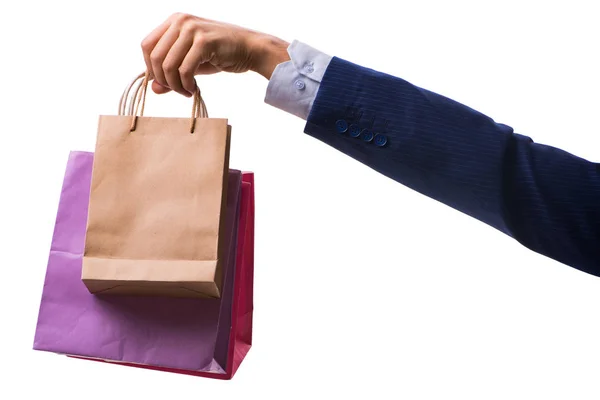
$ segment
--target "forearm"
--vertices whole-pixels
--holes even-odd
[[[417,87],[401,79],[371,70],[334,58],[323,78],[304,130],[309,134],[401,183],[484,222],[511,236],[535,251],[582,270],[600,276],[600,166],[558,149],[534,143],[528,137],[517,134],[508,126],[494,122],[491,118],[447,98]],[[338,129],[338,121],[358,126],[360,131],[384,134],[388,141],[381,147],[362,135],[355,137]]]
[[[364,68],[342,60],[334,58],[322,82],[306,125],[305,132],[401,183],[487,223],[506,233],[507,229],[501,215],[501,199],[502,183],[499,178],[503,156],[513,131],[508,127],[497,125],[489,118],[456,102],[415,86],[399,78]],[[385,146],[379,146],[361,134],[365,132],[385,136]],[[343,120],[349,127],[347,131],[340,131],[336,124]],[[358,136],[353,138],[352,128],[357,126]]]

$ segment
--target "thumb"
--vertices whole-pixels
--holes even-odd
[[[152,84],[152,90],[157,94],[163,94],[171,91],[171,89],[167,87],[162,85],[155,81],[153,81]]]

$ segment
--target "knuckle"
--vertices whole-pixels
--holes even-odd
[[[167,73],[171,73],[176,71],[177,69],[175,65],[171,62],[167,60],[168,61],[163,62],[162,67],[163,71],[164,71]]]
[[[180,29],[181,35],[185,36],[192,35],[195,33],[196,29],[196,25],[193,23],[183,23]]]
[[[180,66],[178,70],[182,78],[189,78],[192,74],[193,76],[193,70],[188,66]]]
[[[161,64],[162,62],[162,58],[160,54],[156,53],[152,53],[150,56],[150,59],[153,64]]]
[[[144,38],[141,43],[141,47],[143,51],[143,52],[147,53],[151,51],[152,47],[152,44],[148,38]]]
[[[185,22],[193,18],[193,16],[189,14],[180,12],[175,12],[171,17],[172,20],[180,22]]]
[[[202,34],[197,34],[194,38],[194,44],[200,48],[203,48],[207,46],[208,42],[206,35]]]

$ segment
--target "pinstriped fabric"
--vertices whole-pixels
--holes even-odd
[[[600,165],[580,158],[559,149],[535,143],[528,137],[514,133],[511,128],[455,101],[415,86],[401,79],[353,64],[334,57],[325,73],[305,127],[305,132],[387,176],[421,193],[482,221],[511,236],[530,249],[585,272],[600,276]],[[384,133],[389,139],[384,148],[336,131],[335,124],[340,118],[372,129],[376,133]]]

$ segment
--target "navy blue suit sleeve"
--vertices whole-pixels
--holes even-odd
[[[514,133],[511,128],[455,101],[415,86],[399,78],[362,67],[334,57],[323,78],[305,127],[305,132],[402,184],[482,221],[512,237],[531,250],[583,271],[600,276],[600,166],[556,148],[535,143],[528,137]],[[387,136],[387,143],[381,148],[367,135],[354,137],[336,126],[338,120]]]

